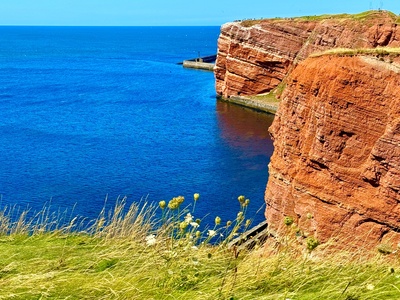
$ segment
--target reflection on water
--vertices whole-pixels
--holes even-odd
[[[230,146],[247,152],[247,155],[256,156],[261,155],[269,157],[272,155],[273,149],[273,143],[269,134],[268,129],[272,123],[275,115],[255,111],[241,106],[222,101],[217,101],[217,109],[218,121],[222,137]],[[251,149],[249,149],[248,141],[251,141],[252,145]]]
[[[231,190],[231,193],[236,195],[245,194],[245,196],[250,198],[251,204],[248,209],[247,216],[253,219],[255,225],[265,220],[264,214],[265,208],[264,194],[268,178],[268,166],[273,150],[273,143],[269,134],[268,129],[272,123],[274,116],[270,114],[263,113],[227,102],[217,101],[216,106],[218,125],[220,131],[221,143],[226,150],[225,157],[229,157],[233,162],[229,170],[225,170],[225,178],[229,179],[231,184],[227,188]],[[227,207],[226,202],[222,208]]]

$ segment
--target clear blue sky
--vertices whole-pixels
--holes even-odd
[[[85,25],[126,26],[195,25],[215,25],[219,26],[227,22],[239,19],[284,17],[341,13],[356,13],[372,9],[385,9],[400,15],[400,0],[302,0],[285,0],[281,1],[259,0],[204,0],[200,1],[192,0],[0,0],[0,25]]]

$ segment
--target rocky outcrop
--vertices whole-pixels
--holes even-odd
[[[287,86],[283,94],[281,103],[270,131],[274,139],[274,150],[269,167],[269,179],[265,196],[267,204],[266,215],[271,230],[279,233],[286,230],[283,221],[285,217],[293,218],[299,229],[299,236],[313,236],[324,243],[334,236],[343,247],[365,245],[372,247],[382,243],[389,243],[395,248],[400,239],[400,66],[398,58],[380,58],[368,56],[327,56],[306,59],[297,66],[287,79]],[[373,35],[376,43],[398,42],[391,27]]]
[[[352,48],[386,46],[400,46],[400,29],[395,22],[396,16],[390,12],[380,11],[373,11],[357,15],[347,15],[324,18],[317,18],[275,19],[263,20],[249,26],[248,22],[238,22],[228,23],[222,26],[218,44],[218,54],[215,68],[216,86],[217,93],[225,98],[241,95],[255,95],[268,92],[275,88],[290,72],[297,63],[307,58],[310,53],[338,47]]]

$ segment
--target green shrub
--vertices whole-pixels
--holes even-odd
[[[285,216],[283,221],[286,226],[289,226],[293,224],[294,223],[294,219],[293,218],[289,216]]]

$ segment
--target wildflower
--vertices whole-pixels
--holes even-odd
[[[250,201],[249,199],[246,199],[242,205],[243,207],[247,207],[249,205]]]
[[[190,222],[190,225],[194,228],[200,227],[199,226],[199,224],[195,222]]]
[[[170,208],[172,210],[178,209],[183,202],[184,201],[184,197],[182,196],[177,196],[179,197],[175,197],[171,200],[170,200],[168,204],[168,208]]]
[[[168,206],[169,209],[174,210],[178,208],[179,206],[179,204],[173,199],[169,201]]]
[[[372,284],[367,284],[366,287],[367,290],[374,290],[375,286]]]
[[[251,220],[249,219],[247,219],[245,225],[247,227],[249,227],[251,223]]]
[[[238,201],[239,201],[242,206],[245,201],[245,196],[241,195],[238,197]]]
[[[243,212],[239,212],[237,215],[237,219],[240,220],[244,219],[243,218]]]
[[[214,230],[208,230],[208,236],[211,237],[215,236],[216,235],[216,231]]]
[[[195,222],[200,225],[201,221],[200,219],[196,219]]]
[[[232,222],[229,220],[228,222],[227,220],[226,227],[227,227],[231,226]]]
[[[164,209],[166,206],[166,201],[165,200],[161,200],[159,203],[159,207],[162,209]]]
[[[156,244],[156,239],[154,234],[149,234],[151,235],[146,236],[145,241],[146,239],[146,243],[148,246],[152,246]]]
[[[311,236],[309,237],[308,237],[306,241],[307,249],[311,251],[316,248],[319,244],[319,242],[315,237]]]
[[[220,225],[221,221],[221,219],[218,215],[215,219],[215,223],[216,225]]]
[[[193,221],[193,217],[190,213],[186,213],[188,214],[184,217],[186,223],[187,221],[188,225],[190,223]]]
[[[196,193],[192,196],[194,197],[194,201],[197,201],[198,200],[200,196],[199,193]]]
[[[199,238],[201,236],[201,232],[200,231],[196,231],[195,234],[196,238]]]
[[[182,221],[179,225],[180,229],[183,231],[187,228],[188,224],[186,221]]]
[[[284,220],[284,224],[288,226],[292,225],[294,222],[293,218],[289,216],[285,216]]]

